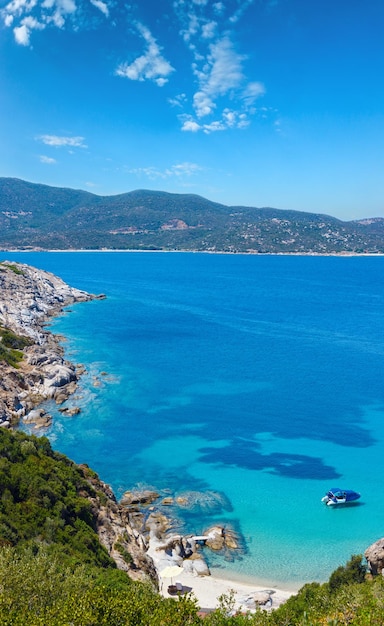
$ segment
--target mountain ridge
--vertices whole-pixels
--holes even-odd
[[[290,254],[341,254],[384,253],[384,217],[370,217],[345,222],[328,214],[264,207],[259,208],[239,205],[224,205],[195,194],[181,194],[145,189],[139,189],[120,194],[101,196],[82,190],[33,183],[16,178],[0,178],[0,249],[57,249],[61,250],[80,249],[185,250],[191,251]]]

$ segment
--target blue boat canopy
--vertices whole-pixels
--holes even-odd
[[[356,500],[360,498],[360,494],[354,490],[346,489],[342,489],[338,487],[330,489],[327,493],[328,498],[334,499],[345,499],[347,502]]]

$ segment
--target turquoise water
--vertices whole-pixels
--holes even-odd
[[[138,485],[181,493],[187,491],[219,491],[223,496],[223,507],[208,511],[203,503],[191,512],[177,511],[184,528],[199,534],[215,520],[232,525],[242,533],[247,551],[232,562],[211,556],[212,571],[227,576],[262,580],[267,584],[294,587],[311,580],[324,581],[337,566],[384,534],[384,487],[382,479],[384,428],[384,321],[383,257],[305,257],[103,252],[99,253],[2,253],[2,259],[18,260],[52,271],[74,286],[107,296],[106,300],[74,305],[69,313],[52,322],[53,330],[66,336],[66,352],[69,359],[86,364],[87,372],[72,403],[83,410],[73,418],[64,417],[53,407],[55,422],[48,434],[54,446],[78,462],[87,462],[118,494]],[[359,505],[333,511],[321,504],[321,496],[332,485],[359,490],[363,496]]]

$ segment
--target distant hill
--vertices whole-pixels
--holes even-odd
[[[184,250],[262,253],[384,253],[384,218],[372,218],[345,222],[328,215],[270,208],[258,208],[222,205],[193,194],[176,194],[146,190],[139,190],[112,196],[100,196],[80,190],[52,187],[12,178],[0,178],[0,249],[101,249]]]

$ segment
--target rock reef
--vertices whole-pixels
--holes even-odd
[[[180,532],[180,521],[177,514],[179,508],[194,510],[198,501],[205,510],[215,514],[220,508],[221,512],[229,505],[222,494],[213,492],[185,492],[166,496],[156,491],[145,489],[125,492],[120,501],[120,505],[129,517],[131,525],[142,534],[149,555],[152,559],[159,576],[167,566],[179,566],[187,573],[195,577],[210,576],[210,570],[204,554],[206,550],[220,553],[227,560],[233,560],[241,556],[245,551],[243,539],[236,531],[225,523],[221,524],[216,523],[204,529],[202,535]]]
[[[24,341],[21,358],[17,365],[4,359],[0,359],[0,426],[11,427],[21,419],[27,422],[33,422],[38,427],[49,425],[50,419],[41,408],[36,409],[44,400],[53,399],[60,405],[74,392],[81,370],[64,358],[64,351],[57,338],[45,326],[49,318],[60,313],[64,307],[73,303],[105,298],[104,294],[97,296],[69,286],[62,280],[51,273],[22,264],[3,261],[0,265],[0,329],[4,332],[12,331],[19,339]],[[4,342],[4,337],[0,336],[0,345]],[[17,351],[11,350],[11,355]]]

